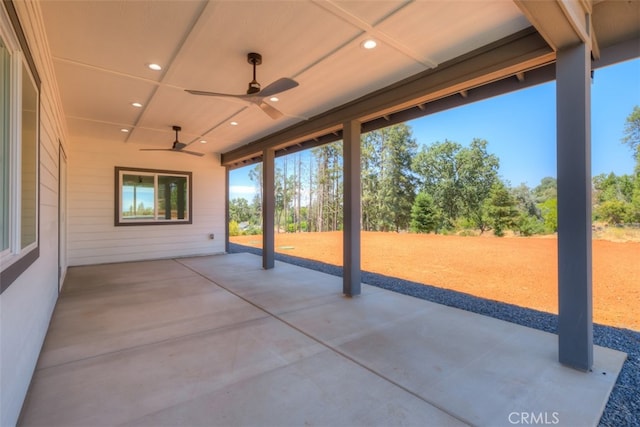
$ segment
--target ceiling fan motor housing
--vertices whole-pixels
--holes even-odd
[[[254,80],[250,82],[248,86],[247,93],[249,95],[254,94],[260,92],[261,88],[260,84],[256,81]]]

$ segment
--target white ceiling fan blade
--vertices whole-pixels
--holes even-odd
[[[179,152],[193,155],[200,156],[200,157],[206,155],[203,153],[195,152],[187,150],[181,149],[175,149],[172,148],[168,149],[140,149],[140,151],[162,151]]]
[[[266,97],[270,96],[289,90],[298,86],[299,84],[294,80],[287,78],[280,78],[267,86],[261,91],[257,94],[262,97]]]
[[[218,97],[227,97],[240,99],[250,101],[254,101],[265,97],[269,97],[296,87],[299,85],[296,81],[288,78],[281,78],[270,84],[258,93],[250,94],[232,94],[186,89],[184,90],[191,94],[196,95]]]
[[[282,117],[283,113],[278,110],[270,105],[264,102],[260,102],[262,103],[257,104],[263,111],[273,119],[278,119]]]
[[[217,97],[227,97],[243,99],[249,99],[255,97],[255,95],[241,95],[229,94],[213,92],[203,91],[197,90],[185,89],[185,91],[191,94],[195,95],[199,95]]]

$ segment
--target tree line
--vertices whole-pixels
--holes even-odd
[[[361,224],[364,231],[406,231],[419,233],[472,234],[489,232],[501,237],[508,229],[522,236],[550,233],[557,231],[557,187],[555,177],[546,177],[533,189],[524,184],[513,187],[499,176],[500,160],[496,155],[488,152],[486,139],[473,139],[467,147],[450,140],[419,146],[408,124],[399,124],[364,134],[361,140]],[[332,231],[341,229],[343,188],[342,141],[313,148],[307,155],[300,153],[277,158],[275,176],[275,221],[278,232]],[[613,224],[640,223],[640,107],[636,106],[625,122],[623,143],[630,147],[636,160],[635,172],[631,175],[604,174],[593,177],[593,220]],[[256,188],[256,194],[251,203],[242,197],[229,202],[230,235],[261,233],[262,165],[258,163],[248,174]]]

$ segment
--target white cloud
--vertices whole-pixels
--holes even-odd
[[[256,193],[256,190],[254,186],[253,186],[231,185],[229,188],[229,192],[235,194],[245,194],[252,195]]]
[[[232,200],[236,198],[244,198],[251,201],[257,193],[256,188],[253,186],[231,185],[229,188],[229,200]]]

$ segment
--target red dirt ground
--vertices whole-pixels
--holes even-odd
[[[539,238],[522,238],[470,237],[396,233],[362,232],[362,269],[368,271],[463,292],[486,298],[557,314],[557,241],[555,237]],[[593,308],[594,322],[640,331],[640,242],[617,242],[593,240]],[[342,232],[325,232],[318,233],[275,234],[276,252],[342,266]],[[261,236],[238,236],[230,238],[232,242],[261,248]]]

